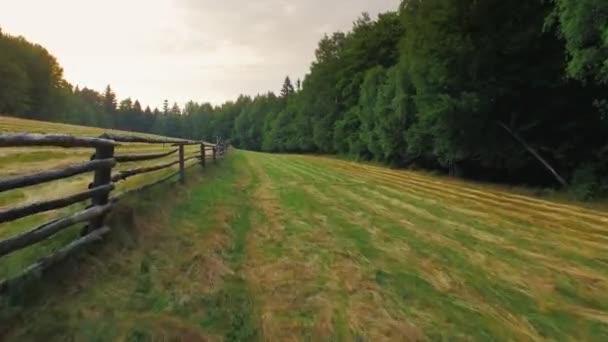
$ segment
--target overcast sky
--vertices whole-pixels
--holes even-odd
[[[66,79],[72,83],[100,90],[110,83],[120,98],[129,97],[140,99],[145,105],[160,106],[164,98],[183,104],[190,99],[201,102],[207,101],[217,104],[235,97],[242,93],[253,95],[271,90],[277,92],[286,74],[296,79],[305,75],[314,57],[314,50],[324,33],[348,30],[358,15],[367,10],[374,18],[378,13],[397,9],[399,0],[126,0],[0,0],[0,27],[7,33],[24,36],[29,40],[43,45],[57,58],[64,69]]]

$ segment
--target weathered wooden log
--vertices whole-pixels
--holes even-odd
[[[119,201],[127,195],[139,192],[160,184],[169,180],[170,179],[175,177],[179,175],[179,171],[178,171],[160,179],[156,181],[149,183],[146,184],[137,188],[132,189],[114,196],[110,199],[110,202],[115,203]]]
[[[39,184],[54,180],[66,178],[80,174],[93,171],[102,168],[113,167],[116,163],[114,159],[100,159],[76,165],[72,165],[67,167],[46,171],[24,176],[12,177],[4,180],[0,180],[0,192],[6,191]]]
[[[184,145],[182,146],[197,145],[202,144],[206,146],[211,147],[215,146],[215,144],[210,143],[202,141],[189,141],[187,142],[178,142],[171,145],[173,146],[177,146]]]
[[[191,156],[193,157],[189,157],[184,159],[184,163],[195,159],[200,159],[200,156]]]
[[[32,203],[20,207],[2,210],[0,210],[0,223],[12,221],[23,217],[64,207],[80,202],[101,194],[107,194],[115,188],[111,183],[103,186],[97,187],[84,192],[79,193],[59,199]]]
[[[136,193],[142,191],[165,182],[177,176],[179,181],[179,171],[176,172],[157,180],[144,185],[127,191],[119,194],[110,198],[110,203],[116,203],[126,196],[130,194]],[[196,163],[185,167],[186,170],[196,165]]]
[[[19,147],[42,146],[49,146],[69,148],[84,147],[117,146],[116,141],[100,138],[77,137],[69,135],[62,135],[54,134],[50,135],[32,134],[0,134],[0,147]]]
[[[116,161],[119,163],[138,161],[144,161],[149,160],[158,159],[169,156],[178,152],[178,148],[169,152],[158,153],[154,154],[129,155],[123,155],[115,156]]]
[[[0,283],[0,293],[5,294],[14,288],[21,287],[23,282],[27,279],[41,276],[47,269],[57,264],[65,259],[69,256],[79,251],[94,242],[101,240],[104,235],[111,231],[107,226],[102,228],[98,229],[87,235],[71,242],[71,243],[60,249],[55,253],[40,259],[36,262],[25,269],[13,278],[2,280]]]
[[[101,134],[100,138],[113,140],[117,142],[130,143],[140,143],[163,144],[173,144],[190,143],[193,141],[187,140],[166,138],[166,139],[139,136],[118,134],[110,133],[106,133],[102,135]]]
[[[200,157],[201,165],[204,169],[206,166],[206,148],[204,144],[201,144],[200,147]]]
[[[190,141],[188,142],[180,142],[174,143],[170,146],[178,147],[179,146],[189,146],[196,145],[200,144],[200,142],[194,141]]]
[[[75,224],[87,221],[93,218],[101,216],[109,212],[112,208],[112,204],[107,204],[103,206],[95,206],[70,216],[49,222],[34,229],[17,235],[2,241],[0,241],[0,256],[6,255],[15,251],[34,244],[54,235],[55,234]]]
[[[171,167],[175,165],[179,164],[179,160],[173,162],[165,164],[155,166],[139,168],[124,171],[120,171],[119,173],[112,176],[112,182],[117,182],[126,179],[135,175],[152,172],[160,170]]]
[[[184,145],[179,145],[179,167],[180,179],[179,179],[181,184],[185,184],[185,169],[184,150]]]
[[[94,188],[111,184],[112,167],[107,167],[98,169],[95,172],[93,182],[91,187]],[[86,235],[92,231],[104,227],[104,217],[102,214],[101,216],[95,217],[91,219],[88,226],[84,227],[81,233],[82,236]],[[95,153],[95,159],[101,159],[114,158],[114,146],[104,146],[102,147],[97,147]],[[109,192],[97,194],[90,199],[93,206],[102,206],[108,204]]]

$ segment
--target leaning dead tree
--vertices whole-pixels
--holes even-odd
[[[530,145],[518,134],[508,126],[500,121],[498,124],[517,141],[533,156],[546,168],[563,187],[568,187],[568,182],[550,165],[548,161],[544,158]]]

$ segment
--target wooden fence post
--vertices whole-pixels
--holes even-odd
[[[214,165],[217,161],[216,159],[217,149],[217,145],[215,146],[213,146],[213,159]]]
[[[184,145],[179,145],[179,172],[180,176],[179,179],[181,184],[185,184],[185,170],[184,151]]]
[[[111,179],[112,167],[110,166],[95,170],[93,182],[90,187],[91,189],[111,184],[112,180]],[[88,225],[81,233],[83,237],[96,230],[101,229],[104,225],[104,219],[105,215],[101,215],[90,220]],[[94,158],[95,160],[104,159],[110,159],[114,158],[114,146],[97,146]],[[102,206],[108,204],[109,192],[106,192],[92,197],[91,201],[93,206]]]
[[[201,162],[202,167],[204,168],[206,165],[206,148],[204,143],[203,142],[200,146]]]

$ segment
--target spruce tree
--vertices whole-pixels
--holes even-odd
[[[282,98],[287,98],[292,94],[295,92],[290,78],[287,75],[284,82],[280,93]]]
[[[105,90],[103,98],[103,105],[104,109],[107,114],[113,114],[116,110],[117,106],[117,102],[116,95],[112,90],[110,86],[111,85],[108,85]]]

